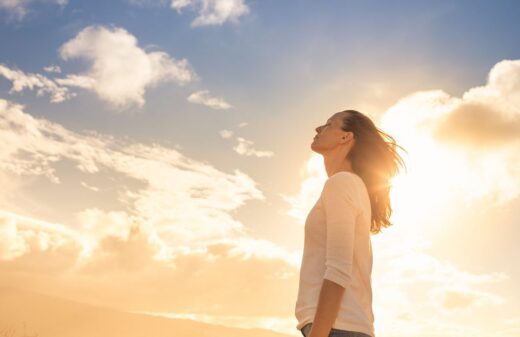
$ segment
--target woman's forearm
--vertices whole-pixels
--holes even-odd
[[[321,287],[317,309],[312,325],[310,333],[308,337],[327,337],[338,314],[342,299],[344,294],[345,288],[334,282],[327,279],[324,279]]]

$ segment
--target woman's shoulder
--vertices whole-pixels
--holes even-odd
[[[330,176],[325,182],[324,187],[324,191],[331,191],[338,192],[342,191],[343,194],[348,194],[353,197],[360,197],[361,194],[365,194],[369,193],[363,180],[360,176],[355,173],[348,171],[339,171]]]
[[[353,172],[349,171],[339,171],[327,178],[326,183],[349,183],[355,182],[356,183],[362,182],[362,179],[358,175]]]
[[[339,171],[327,178],[324,184],[323,189],[323,194],[330,194],[334,195],[347,194],[354,198],[357,193],[356,191],[359,187],[358,176],[351,172],[345,171]]]

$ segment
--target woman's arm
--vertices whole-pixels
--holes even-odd
[[[310,333],[308,337],[327,337],[337,316],[345,289],[340,285],[328,279],[324,279],[322,285],[316,312],[311,329]]]
[[[350,175],[335,175],[326,181],[321,195],[326,219],[326,258],[325,263],[326,267],[318,302],[316,312],[309,337],[327,337],[339,312],[345,289],[351,285],[352,273],[356,217],[359,211],[354,202],[356,187]]]

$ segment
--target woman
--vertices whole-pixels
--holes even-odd
[[[354,110],[346,110],[333,114],[325,124],[316,128],[317,133],[311,146],[312,150],[322,155],[328,178],[324,185],[319,198],[307,216],[305,224],[305,237],[295,314],[298,321],[297,328],[306,337],[375,337],[371,282],[372,262],[372,248],[370,234],[380,233],[381,227],[387,227],[393,224],[388,220],[392,212],[389,196],[390,179],[398,173],[398,164],[403,165],[402,159],[396,152],[397,145],[392,137],[378,129],[366,115]],[[385,137],[391,140],[386,142]]]

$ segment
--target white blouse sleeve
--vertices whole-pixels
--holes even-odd
[[[355,205],[356,187],[355,183],[350,176],[343,174],[337,174],[330,177],[325,183],[322,192],[322,203],[325,214],[326,222],[326,267],[324,278],[332,281],[345,288],[350,284],[352,277],[352,272],[354,249],[355,228],[356,220],[359,210]]]

